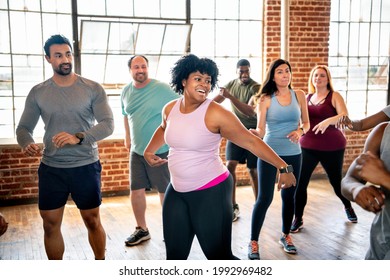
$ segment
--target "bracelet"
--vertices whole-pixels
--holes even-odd
[[[301,126],[300,128],[302,131],[302,136],[305,135],[305,132],[303,128]]]

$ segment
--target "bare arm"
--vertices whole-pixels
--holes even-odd
[[[213,100],[219,103],[220,103],[225,99],[229,99],[234,106],[240,111],[244,114],[250,117],[255,116],[256,113],[254,107],[241,101],[232,95],[231,94],[229,90],[225,88],[221,88],[219,93]]]
[[[130,129],[128,121],[128,117],[126,116],[124,116],[124,120],[125,136],[125,147],[129,150],[130,150],[131,144],[131,140]]]
[[[248,150],[260,158],[276,167],[278,169],[287,166],[287,163],[283,160],[264,142],[258,137],[247,130],[233,113],[228,111],[216,103],[210,105],[209,109],[206,115],[206,124],[210,131],[221,134],[221,136]],[[280,178],[278,182],[278,189],[289,187],[296,184],[296,179],[292,173],[279,174]]]
[[[157,128],[153,135],[144,151],[144,157],[150,166],[155,167],[159,166],[163,164],[167,163],[167,159],[163,159],[154,154],[161,146],[165,144],[164,133],[165,133],[166,123],[167,118],[173,106],[176,102],[176,100],[175,100],[165,105],[162,111],[162,121],[161,125]]]
[[[360,120],[350,120],[348,116],[344,116],[340,118],[339,119],[336,125],[338,127],[343,128],[347,128],[353,131],[364,131],[372,128],[382,122],[389,121],[390,119],[383,111],[381,111],[377,113]]]
[[[313,129],[316,135],[320,132],[322,135],[330,125],[335,125],[337,124],[339,119],[344,116],[348,116],[348,111],[346,105],[342,96],[337,92],[333,92],[332,99],[332,104],[335,108],[337,113],[338,114],[334,116],[326,119],[317,124]]]
[[[390,174],[379,157],[379,151],[384,129],[388,124],[381,124],[374,129],[367,138],[363,154],[356,158],[349,168],[346,175],[342,181],[342,194],[351,201],[354,201],[367,211],[376,212],[380,211],[384,203],[384,193],[377,187],[373,184],[376,184],[389,189]],[[371,182],[370,183],[366,185],[367,182]]]

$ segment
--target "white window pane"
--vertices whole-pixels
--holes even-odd
[[[104,81],[105,68],[106,56],[104,55],[82,55],[81,58],[81,75],[85,77],[95,81],[101,83]]]
[[[12,52],[17,53],[21,53],[42,54],[42,49],[41,40],[37,40],[37,38],[41,38],[41,21],[39,13],[32,13],[10,12],[11,28],[11,34],[17,34],[17,36],[12,36]]]
[[[215,50],[214,24],[215,22],[211,20],[206,20],[202,21],[193,21],[193,25],[191,33],[191,52],[197,54],[205,56],[214,56]]]
[[[65,13],[71,13],[71,1],[55,0],[57,1],[49,0],[41,0],[42,4],[42,11],[47,12],[53,12],[60,13],[58,12]]]
[[[383,104],[387,104],[387,91],[385,90],[381,91],[370,91],[368,92],[367,107],[367,115],[371,115],[376,113],[382,110],[384,106],[383,105]]]
[[[358,56],[359,40],[359,24],[357,23],[351,23],[350,26],[350,31],[349,42],[346,41],[345,44],[349,43],[349,56]],[[349,38],[347,37],[340,37],[343,38]]]
[[[339,21],[339,0],[332,0],[331,3],[331,13],[330,17],[331,21]]]
[[[133,0],[134,2],[134,12],[135,16],[140,17],[153,17],[158,18],[161,16],[160,13],[160,0]]]
[[[181,55],[179,56],[161,56],[159,62],[156,78],[157,79],[168,84],[170,83],[171,79],[171,75],[170,71],[176,62],[180,59]]]
[[[0,89],[0,110],[9,109],[7,110],[12,110],[13,106],[12,97],[1,97],[1,95],[2,91]]]
[[[133,4],[131,0],[108,0],[107,3],[106,7],[107,11],[107,15],[126,16],[132,16],[134,15]]]
[[[72,20],[70,15],[62,15],[48,14],[44,14],[42,15],[43,27],[43,36],[44,40],[55,34],[62,34],[66,37],[72,42],[73,41],[72,28]]]
[[[381,17],[382,22],[389,22],[390,20],[390,1],[383,0],[381,2],[382,2]],[[379,2],[380,1],[373,1],[375,2]]]
[[[191,15],[192,19],[210,19],[214,18],[215,8],[214,10],[215,4],[215,0],[198,0],[194,1],[191,1]]]
[[[9,5],[10,9],[20,10],[33,11],[40,11],[40,0],[11,0],[13,1],[9,1]]]
[[[8,20],[8,16],[7,12],[0,11],[0,24],[2,31],[0,31],[0,52],[4,52],[8,53],[10,49],[9,40],[9,32],[2,32],[9,29]],[[4,63],[1,60],[0,64]]]
[[[238,56],[238,22],[234,21],[216,21],[216,53],[220,56]]]
[[[240,3],[240,13],[239,18],[242,19],[262,20],[263,10],[263,2],[258,0],[247,0],[243,1],[241,0]]]
[[[136,44],[136,48],[134,52],[144,54],[159,54],[161,49],[165,25],[151,24],[140,24]]]
[[[348,55],[348,47],[349,29],[349,25],[347,22],[346,24],[342,23],[339,25],[339,29],[338,38],[339,38],[338,45],[338,56],[343,56],[347,57]]]
[[[111,23],[110,28],[109,42],[108,53],[124,53],[133,54],[134,52],[136,36],[137,36],[137,28],[138,24],[126,23]]]
[[[369,37],[369,24],[367,23],[362,23],[360,24],[359,41],[359,56],[368,56]]]
[[[238,19],[239,7],[239,1],[237,0],[216,0],[216,6],[215,10],[216,18],[219,19]]]
[[[166,18],[180,18],[185,19],[186,17],[186,0],[161,0],[161,17]]]
[[[82,21],[81,31],[82,29],[80,43],[81,41],[81,53],[106,53],[107,49],[108,36],[109,28],[109,23],[105,22],[94,22]],[[97,29],[100,32],[96,32]]]
[[[390,43],[390,23],[382,23],[381,26],[380,45],[380,55],[383,56],[387,56],[389,55]],[[390,15],[390,12],[389,13]]]
[[[130,56],[120,55],[109,55],[107,58],[106,66],[106,70],[104,80],[100,81],[100,82],[112,84],[117,84],[126,83],[129,79],[129,70],[127,65],[128,59],[129,61]]]
[[[262,36],[262,29],[260,21],[241,21],[239,25],[239,53],[240,56],[249,56],[247,57],[256,56],[261,56]]]
[[[162,47],[162,54],[172,54],[174,55],[179,54],[181,55],[185,53],[187,49],[187,43],[189,38],[189,34],[191,27],[190,25],[167,25],[164,37],[164,39]]]
[[[78,12],[80,14],[84,14],[89,15],[93,14],[94,15],[105,15],[106,11],[105,10],[105,0],[93,0],[93,5],[91,0],[77,0]]]
[[[349,115],[351,119],[361,119],[361,117],[366,115],[366,112],[365,105],[367,101],[366,96],[366,92],[364,91],[348,91],[347,94],[347,106]]]

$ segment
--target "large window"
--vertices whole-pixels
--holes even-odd
[[[343,94],[346,101],[350,116],[358,119],[377,112],[387,105],[389,100],[388,86],[389,82],[390,36],[390,1],[386,0],[332,0],[331,13],[330,33],[329,56],[329,64],[335,84],[335,88]]]
[[[175,61],[182,55],[189,51],[201,57],[205,56],[215,60],[219,67],[221,74],[219,78],[221,85],[234,78],[236,63],[240,58],[246,58],[250,60],[252,68],[252,77],[261,80],[262,13],[263,0],[92,0],[0,0],[0,142],[15,142],[15,129],[24,107],[24,101],[32,86],[52,76],[51,66],[44,60],[42,45],[51,34],[60,33],[75,41],[80,59],[76,59],[75,64],[81,75],[101,83],[106,89],[114,115],[116,126],[113,137],[123,137],[123,126],[119,98],[121,87],[131,80],[127,66],[128,59],[134,54],[146,54],[150,61],[150,77],[169,83],[169,71]],[[34,132],[35,137],[43,137],[43,126],[40,122]],[[76,29],[77,39],[73,36]],[[72,9],[78,12],[72,14]]]

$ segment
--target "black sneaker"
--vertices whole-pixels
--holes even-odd
[[[248,248],[248,258],[251,260],[260,260],[260,256],[259,251],[258,242],[254,240],[253,240],[249,243]]]
[[[240,212],[238,204],[234,204],[233,207],[233,219],[232,221],[234,222],[239,218]]]
[[[353,208],[351,207],[349,208],[345,208],[345,210],[348,220],[353,223],[357,223],[358,219],[355,213]]]
[[[290,254],[296,254],[297,252],[297,250],[295,246],[292,241],[292,239],[290,235],[287,235],[283,234],[279,241],[279,242],[283,247],[284,251]]]
[[[136,229],[134,233],[129,237],[125,240],[125,245],[128,246],[133,246],[138,244],[142,242],[150,239],[151,237],[148,230],[145,230],[140,227],[136,227]]]
[[[303,228],[303,220],[301,219],[295,218],[291,226],[290,231],[292,233],[296,233]]]

